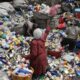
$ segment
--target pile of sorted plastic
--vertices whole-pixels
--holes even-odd
[[[13,32],[12,33],[6,25],[5,27],[3,22],[0,22],[0,54],[1,52],[2,56],[6,56],[8,59],[8,61],[11,57],[11,60],[13,56],[16,55],[24,53],[28,53],[25,51],[28,51],[29,45],[28,41],[29,41],[33,38],[31,37],[25,37],[21,35],[17,34],[16,33],[15,31]]]
[[[34,10],[36,12],[48,14],[50,10],[50,7],[48,5],[44,4],[38,5],[40,4],[36,4],[36,6],[30,5],[26,5],[25,1],[23,0],[24,1],[18,0],[14,0],[14,4],[13,6],[11,4],[7,3],[0,3],[0,66],[4,66],[2,67],[2,71],[8,70],[9,68],[10,67],[16,70],[15,73],[18,74],[19,74],[19,69],[16,69],[16,68],[19,63],[23,58],[22,59],[21,55],[28,55],[30,52],[29,53],[30,45],[29,46],[30,41],[34,38],[32,37],[24,37],[23,35],[17,34],[21,31],[19,31],[22,27],[26,19],[26,17],[32,17],[33,15]],[[65,36],[67,35],[63,32],[58,30],[52,30],[48,36],[47,41],[46,39],[46,43],[45,45],[48,50],[56,52],[56,54],[60,54],[60,57],[56,59],[56,57],[54,56],[48,55],[47,60],[48,58],[49,67],[46,74],[45,75],[44,79],[41,80],[70,80],[74,78],[74,80],[78,80],[75,78],[79,78],[80,80],[80,54],[77,54],[72,52],[72,53],[67,51],[66,53],[64,49],[63,50],[60,44],[61,39],[60,37],[61,33],[64,37]],[[55,26],[59,24],[58,22],[58,18],[61,16],[55,16],[53,21],[53,25],[55,25]],[[16,8],[19,8],[19,11],[16,11],[14,12],[15,9],[13,7],[14,6]],[[26,14],[26,11],[24,11],[24,8],[26,8],[27,6],[28,10]],[[25,71],[20,69],[20,71],[25,72]],[[7,4],[7,7],[5,7],[5,4]],[[52,10],[53,12],[53,7],[52,6]],[[55,15],[53,13],[51,14]],[[26,72],[27,73],[28,69]],[[0,76],[2,76],[1,74]],[[55,13],[56,15],[56,12]],[[59,52],[61,53],[58,53]],[[7,65],[4,65],[5,64]]]
[[[64,37],[65,36],[67,35],[62,31],[57,30],[53,30],[53,32],[51,32],[48,36],[47,40],[46,41],[46,45],[47,49],[51,51],[52,53],[53,54],[48,54],[48,58],[46,59],[48,59],[49,67],[46,74],[44,78],[46,78],[43,80],[75,80],[80,79],[80,53],[78,54],[77,54],[74,52],[70,52],[67,50],[66,52],[65,50],[61,48],[60,41],[61,41],[60,38],[61,40],[60,35],[61,33]],[[55,55],[56,54],[56,55],[61,54],[57,59]],[[60,53],[58,52],[61,51]],[[55,51],[56,53],[54,53]]]
[[[64,54],[62,54],[62,57],[58,59],[53,58],[55,57],[49,56],[48,58],[48,62],[50,67],[49,68],[49,69],[46,74],[46,77],[50,79],[47,80],[51,79],[54,80],[70,80],[70,78],[77,77],[78,78],[79,77],[80,79],[80,60],[79,55],[74,54],[76,53],[64,52]],[[71,80],[73,80],[72,78]],[[57,79],[58,78],[60,79]]]
[[[21,35],[17,34],[15,33],[17,32],[11,32],[8,27],[4,26],[6,27],[1,28],[0,31],[0,65],[2,66],[2,70],[4,73],[9,70],[9,66],[10,67],[13,69],[15,69],[18,64],[22,59],[21,55],[28,55],[29,53],[29,46],[30,48],[29,44],[32,39],[32,37],[25,37]],[[0,78],[0,79],[5,80],[5,79]],[[2,24],[1,22],[1,24],[0,27]],[[6,73],[5,75],[7,76]]]

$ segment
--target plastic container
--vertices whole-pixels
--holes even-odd
[[[32,75],[25,76],[25,77],[14,74],[12,74],[12,80],[32,80]],[[34,69],[32,68],[31,69],[34,73]]]

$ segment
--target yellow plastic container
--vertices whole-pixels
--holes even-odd
[[[32,76],[26,76],[24,77],[16,75],[12,75],[12,79],[15,80],[32,80]]]
[[[23,76],[15,75],[17,74],[12,74],[12,80],[32,80],[32,74],[24,77]],[[30,69],[34,72],[33,68]]]

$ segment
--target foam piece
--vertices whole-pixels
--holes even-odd
[[[67,54],[63,56],[63,59],[69,62],[74,59],[74,56]]]
[[[80,75],[80,71],[76,71],[76,73],[79,77]]]
[[[80,8],[76,8],[75,11],[76,12],[80,12]]]

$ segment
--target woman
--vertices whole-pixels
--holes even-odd
[[[74,21],[73,21],[70,26],[71,27],[67,27],[66,31],[67,37],[65,39],[64,37],[61,43],[62,47],[63,46],[69,45],[68,48],[69,51],[73,51],[75,47],[77,38],[78,38],[78,36],[80,33],[80,29]]]
[[[30,55],[26,56],[25,58],[30,60],[30,64],[34,69],[34,75],[38,76],[37,77],[41,75],[41,74],[45,74],[47,67],[48,63],[47,62],[47,55],[45,46],[45,42],[48,34],[51,29],[51,27],[47,27],[45,31],[43,32],[45,33],[42,32],[40,28],[35,29],[33,33],[34,38],[31,42],[30,47]]]

